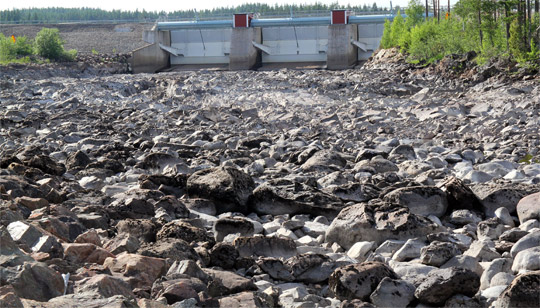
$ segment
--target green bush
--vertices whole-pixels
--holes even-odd
[[[26,36],[16,38],[15,43],[11,37],[7,37],[0,33],[0,61],[5,62],[9,62],[18,58],[31,55],[33,51],[32,46],[27,40]]]
[[[3,61],[7,61],[13,59],[16,55],[15,50],[15,46],[11,40],[11,38],[5,37],[1,32],[0,34],[0,60]]]
[[[55,28],[42,28],[36,36],[35,41],[35,48],[38,55],[48,59],[55,60],[60,60],[64,54],[64,50],[63,46],[64,42],[61,38],[59,34],[59,30]]]

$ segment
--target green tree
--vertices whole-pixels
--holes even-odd
[[[408,29],[410,29],[416,25],[424,21],[424,16],[425,8],[419,0],[410,0],[406,9],[405,8],[406,20],[406,25]]]
[[[61,38],[58,29],[54,28],[42,28],[38,33],[35,38],[35,46],[36,54],[48,59],[55,60],[60,60],[64,54],[64,48],[63,46],[64,42]]]
[[[401,11],[398,11],[392,23],[391,28],[391,33],[390,38],[392,47],[393,46],[397,46],[399,43],[401,37],[408,31],[406,28],[404,19],[400,12]]]
[[[391,34],[391,23],[389,19],[385,19],[383,35],[381,39],[380,46],[381,48],[385,49],[393,47],[392,43]]]

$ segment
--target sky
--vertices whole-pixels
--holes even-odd
[[[26,8],[61,7],[70,8],[83,7],[100,8],[106,10],[118,9],[134,11],[135,9],[151,11],[170,11],[192,9],[203,10],[218,7],[239,5],[247,2],[249,3],[286,4],[309,4],[317,2],[327,4],[335,3],[336,0],[316,0],[311,1],[307,0],[239,0],[194,0],[190,1],[184,0],[178,0],[174,1],[166,0],[110,0],[106,1],[96,0],[92,1],[84,0],[34,0],[14,1],[2,0],[0,3],[0,10],[19,8]],[[349,4],[354,5],[362,5],[365,3],[371,6],[375,1],[379,7],[390,7],[390,0],[381,1],[379,0],[358,0],[354,1],[348,0],[337,0],[339,4],[345,5]],[[393,0],[393,5],[406,6],[408,0]],[[441,6],[446,5],[447,1],[441,0]],[[452,5],[458,0],[451,0]]]

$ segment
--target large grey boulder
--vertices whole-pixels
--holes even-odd
[[[255,186],[252,178],[242,171],[233,167],[215,167],[197,171],[190,176],[187,181],[187,190],[190,196],[195,197],[200,197],[210,199],[215,202],[217,213],[232,212],[246,212],[248,200],[252,193]]]
[[[395,190],[384,196],[384,200],[391,203],[395,203],[409,208],[412,213],[424,216],[434,215],[440,217],[445,214],[448,206],[447,198],[446,194],[440,189],[436,187],[424,186],[416,186],[414,187],[403,187]]]
[[[422,303],[430,305],[441,305],[445,303],[447,299],[457,294],[461,294],[469,296],[473,296],[478,290],[480,286],[480,277],[475,273],[469,270],[461,268],[449,268],[436,270],[429,273],[424,281],[417,288],[415,292],[415,297]]]
[[[349,249],[354,243],[362,241],[372,241],[379,245],[388,239],[405,240],[412,238],[425,236],[431,233],[442,231],[441,227],[433,223],[429,220],[421,216],[413,214],[408,208],[393,204],[380,202],[371,204],[360,203],[344,208],[332,222],[326,233],[326,241],[330,243],[336,242],[345,249]]]
[[[315,216],[325,216],[328,218],[334,218],[344,206],[342,200],[336,196],[319,190],[308,185],[286,179],[279,179],[266,182],[257,187],[253,192],[253,196],[250,200],[250,206],[253,211],[261,215],[268,214],[272,215],[295,214],[309,214]]]

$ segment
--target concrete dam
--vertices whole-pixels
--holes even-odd
[[[349,11],[343,10],[329,11],[329,16],[312,17],[257,19],[250,13],[235,14],[231,20],[186,21],[176,22],[157,22],[152,30],[143,32],[143,38],[149,45],[133,51],[131,61],[133,73],[152,73],[169,67],[182,65],[199,66],[217,65],[227,67],[231,70],[245,70],[254,69],[266,64],[293,63],[297,64],[318,62],[328,69],[345,69],[354,66],[357,62],[368,59],[378,47],[383,34],[385,19],[393,20],[394,15],[371,15],[351,16]]]

